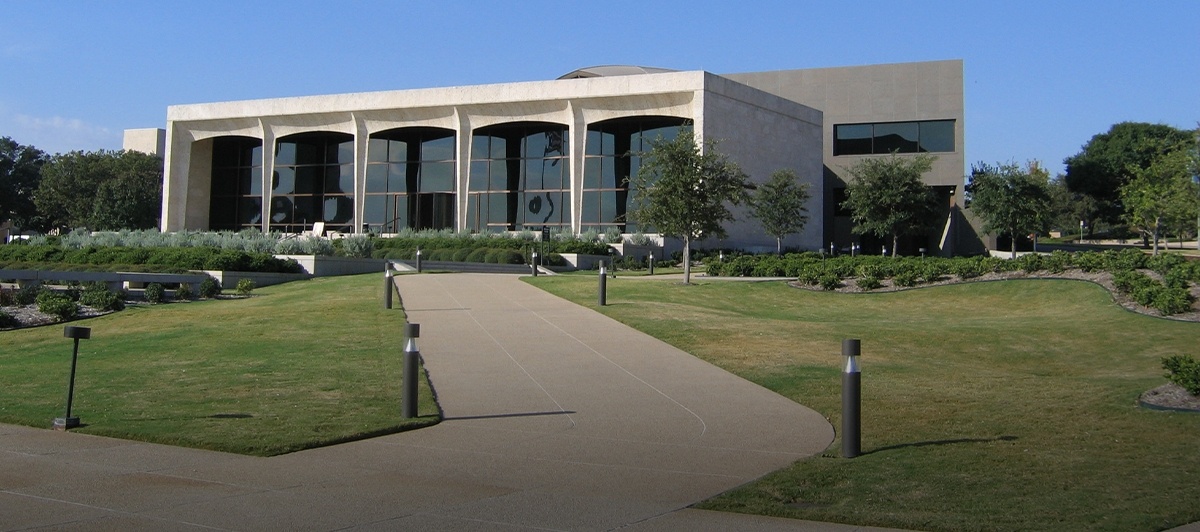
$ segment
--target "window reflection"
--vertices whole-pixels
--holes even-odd
[[[508,231],[526,229],[539,229],[543,226],[569,226],[571,221],[569,208],[568,131],[564,125],[545,123],[514,123],[479,128],[472,137],[472,159],[466,221],[468,229],[479,231]]]
[[[423,229],[453,229],[455,225],[455,199],[456,194],[455,161],[456,146],[454,131],[446,129],[416,127],[396,129],[373,134],[368,143],[368,160],[363,223],[371,230],[386,233],[395,233],[404,228]]]
[[[650,150],[655,139],[672,140],[684,129],[689,127],[684,119],[672,117],[634,117],[609,120],[590,125],[588,129],[583,181],[581,221],[584,230],[591,229],[603,231],[610,227],[616,227],[623,232],[633,232],[647,228],[639,228],[637,224],[627,218],[627,213],[632,205],[631,179],[636,178],[637,170],[640,166],[640,153]]]
[[[872,124],[840,124],[834,126],[834,155],[854,155],[931,152],[954,152],[954,120],[938,120],[934,121],[878,123]]]
[[[353,140],[349,134],[328,132],[315,132],[285,136],[277,141],[275,167],[272,183],[271,211],[269,225],[271,230],[293,233],[311,230],[316,222],[326,222],[326,230],[352,232],[353,209],[344,207],[347,195],[353,193]]]
[[[245,137],[220,137],[213,140],[213,152],[210,194],[209,228],[216,230],[238,230],[251,227],[260,228],[262,214],[262,140]]]

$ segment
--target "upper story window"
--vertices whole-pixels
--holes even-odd
[[[860,155],[898,153],[948,152],[955,151],[955,141],[954,120],[935,120],[931,121],[896,122],[857,124],[840,124],[834,126],[834,155]]]

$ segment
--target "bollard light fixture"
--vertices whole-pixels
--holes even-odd
[[[419,336],[420,326],[415,323],[406,323],[404,327],[404,333],[406,340],[403,356],[402,393],[402,418],[414,418],[418,416],[417,402],[418,398],[418,364],[420,356],[416,341]]]
[[[90,328],[86,327],[70,326],[64,326],[64,337],[73,339],[73,350],[66,403],[65,415],[61,418],[54,419],[52,427],[56,430],[66,430],[80,426],[80,418],[72,416],[73,395],[79,344],[80,340],[90,339]]]
[[[845,360],[842,379],[843,383],[842,392],[842,454],[844,458],[852,458],[861,455],[861,374],[858,361],[861,351],[861,341],[857,339],[844,339],[842,343],[842,354]]]

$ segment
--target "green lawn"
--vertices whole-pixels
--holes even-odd
[[[1030,280],[967,284],[883,294],[841,294],[793,289],[782,283],[710,282],[688,287],[673,282],[610,278],[606,314],[819,411],[840,429],[840,343],[843,338],[862,338],[863,457],[839,458],[840,439],[828,451],[701,504],[703,508],[868,525],[935,530],[1155,530],[1200,520],[1200,414],[1151,411],[1135,406],[1139,393],[1164,383],[1159,358],[1174,353],[1197,353],[1200,325],[1135,315],[1118,307],[1102,287],[1079,281]],[[551,292],[595,308],[595,279],[560,276],[527,280]]]
[[[400,417],[404,311],[383,309],[379,275],[315,279],[259,289],[248,299],[178,303],[136,308],[71,324],[92,328],[92,338],[81,342],[73,412],[85,425],[78,432],[257,455],[271,455],[430,425],[440,418],[425,378],[420,385],[419,419],[405,420]],[[64,337],[62,324],[0,333],[0,422],[49,428],[52,418],[63,416],[72,342]]]

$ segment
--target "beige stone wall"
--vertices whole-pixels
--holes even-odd
[[[122,149],[127,150],[162,156],[165,152],[165,130],[160,128],[144,128],[140,129],[130,129],[124,131]]]

